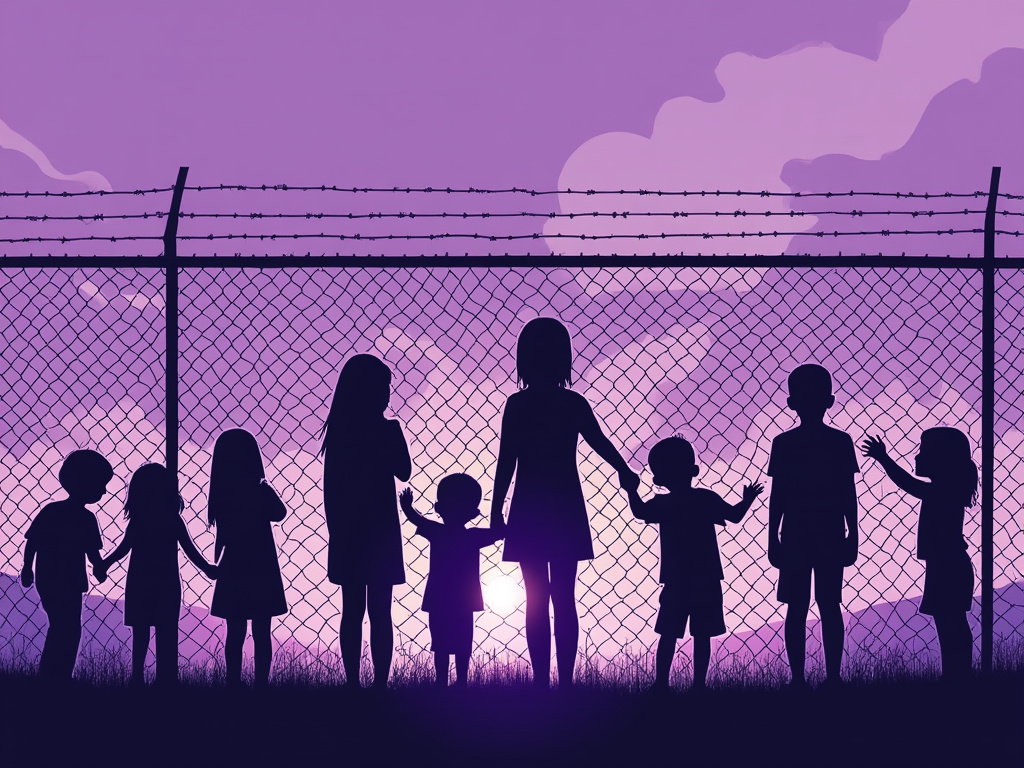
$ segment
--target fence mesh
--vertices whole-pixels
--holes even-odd
[[[893,455],[909,469],[923,429],[945,422],[967,432],[981,464],[981,271],[940,265],[926,268],[820,267],[431,267],[430,262],[382,267],[368,259],[365,267],[211,268],[194,262],[180,271],[179,333],[180,468],[188,527],[199,548],[212,557],[214,533],[204,525],[212,445],[222,429],[243,426],[258,437],[272,482],[290,511],[276,532],[290,612],[273,623],[278,642],[318,654],[336,646],[341,592],[326,581],[326,540],[318,439],[339,369],[351,353],[375,352],[395,373],[389,414],[401,422],[412,452],[418,508],[428,510],[442,476],[460,470],[479,479],[489,500],[503,404],[515,389],[514,352],[518,331],[532,316],[558,316],[569,328],[574,342],[573,388],[589,399],[607,434],[643,478],[642,494],[654,493],[645,464],[651,445],[680,432],[695,444],[702,473],[696,482],[736,503],[743,483],[765,478],[771,438],[796,424],[785,404],[785,378],[796,365],[815,360],[832,371],[837,402],[827,419],[856,439],[882,432]],[[96,512],[109,549],[121,539],[124,490],[131,471],[146,461],[162,461],[164,441],[164,272],[155,268],[20,269],[0,266],[4,370],[0,539],[4,618],[0,655],[39,653],[46,622],[34,594],[17,585],[24,531],[37,509],[60,492],[55,473],[64,454],[90,446],[109,456],[117,474]],[[850,652],[934,661],[938,648],[932,623],[916,613],[924,566],[915,556],[918,506],[898,491],[870,459],[862,459],[858,485],[862,544],[859,562],[847,571],[843,597]],[[658,530],[633,519],[611,469],[581,443],[579,461],[597,556],[580,567],[581,654],[596,664],[653,648],[658,589]],[[1021,588],[1024,536],[1021,530],[1024,331],[1020,326],[1024,277],[1005,268],[996,277],[995,642],[1018,638],[1024,606]],[[778,656],[782,652],[781,609],[774,597],[777,572],[767,564],[767,493],[741,522],[718,535],[724,563],[727,634],[717,648],[717,658]],[[477,618],[477,652],[526,656],[522,589],[516,566],[501,562],[501,544],[483,551],[482,574],[487,610]],[[395,589],[394,614],[401,654],[429,648],[425,617],[419,610],[428,565],[426,543],[404,524],[407,584]],[[212,585],[183,558],[182,655],[200,662],[219,652],[223,623],[208,616]],[[106,584],[92,587],[84,620],[86,646],[105,650],[128,639],[120,608],[126,570],[117,567]],[[964,529],[980,576],[980,508],[973,508]]]

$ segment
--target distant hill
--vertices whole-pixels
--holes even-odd
[[[891,603],[883,603],[846,616],[848,653],[886,654],[890,652],[909,660],[928,661],[938,659],[938,647],[933,621],[917,612],[919,599],[915,598]],[[0,659],[20,658],[35,665],[42,646],[47,622],[35,589],[24,590],[16,577],[0,572]],[[130,650],[130,630],[124,626],[122,604],[97,595],[86,595],[83,617],[83,654],[96,654],[122,648],[126,658]],[[200,608],[184,607],[180,619],[180,654],[201,664],[222,658],[224,622]],[[716,653],[718,663],[728,663],[729,657],[763,659],[784,656],[782,624],[775,621],[756,630],[722,637]],[[1024,637],[1024,582],[1017,582],[996,590],[994,605],[996,617],[994,629],[997,647],[1001,638]],[[323,645],[307,649],[291,638],[280,638],[279,648],[300,656],[306,649],[320,655],[326,649]],[[809,621],[809,656],[820,650],[820,635],[816,621]],[[970,621],[977,642],[979,630],[980,603],[976,598]],[[333,646],[337,638],[326,638],[326,647]]]

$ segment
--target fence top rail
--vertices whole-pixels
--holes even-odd
[[[405,255],[401,256],[336,254],[332,255],[297,254],[277,255],[178,255],[173,262],[181,269],[227,268],[250,269],[374,268],[383,269],[439,268],[799,268],[983,269],[987,267],[1018,270],[1024,268],[1024,257],[1002,257],[987,261],[980,256],[974,257],[883,255],[816,255],[812,254],[750,255],[551,255],[521,254]],[[85,256],[47,254],[36,256],[0,256],[0,269],[69,268],[165,268],[169,260],[163,256],[127,255]]]

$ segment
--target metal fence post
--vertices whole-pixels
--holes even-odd
[[[991,177],[984,231],[984,255],[982,305],[982,448],[981,489],[981,670],[986,674],[992,671],[994,621],[993,617],[994,497],[994,421],[995,313],[994,309],[995,291],[995,217],[1001,167],[992,167]]]
[[[175,184],[163,238],[166,275],[165,318],[166,360],[165,367],[166,375],[165,384],[166,410],[165,433],[165,462],[168,469],[176,476],[178,471],[178,427],[179,423],[178,410],[178,274],[176,240],[181,200],[189,167],[180,167]]]

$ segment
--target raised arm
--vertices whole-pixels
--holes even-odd
[[[745,486],[742,493],[742,500],[738,503],[734,505],[728,505],[728,509],[724,512],[723,516],[728,522],[739,523],[750,509],[754,500],[762,493],[764,489],[762,483],[753,483]]]
[[[517,465],[516,442],[516,422],[510,415],[509,405],[506,401],[506,406],[503,414],[492,499],[490,519],[490,524],[492,528],[504,527],[503,506]]]
[[[920,499],[926,498],[931,488],[931,484],[914,477],[895,462],[888,454],[881,436],[867,437],[861,447],[862,454],[875,459],[879,462],[891,480],[903,491]]]
[[[426,521],[426,518],[413,507],[413,494],[411,488],[406,488],[399,493],[399,503],[402,510],[408,520],[418,527]]]

